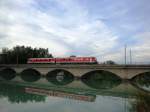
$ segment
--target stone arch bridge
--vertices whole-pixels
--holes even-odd
[[[18,73],[20,73],[25,70],[33,68],[31,69],[33,69],[37,71],[42,75],[47,75],[48,72],[58,69],[65,70],[71,73],[76,77],[80,77],[89,72],[98,70],[102,70],[107,71],[113,73],[123,79],[130,79],[142,73],[149,72],[150,72],[150,65],[73,65],[69,64],[63,65],[58,65],[42,64],[21,64],[19,65],[0,65],[0,70],[7,68],[10,68],[14,70]]]

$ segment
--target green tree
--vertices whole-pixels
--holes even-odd
[[[13,48],[13,49],[4,48],[2,49],[2,53],[3,55],[1,57],[0,63],[11,64],[17,64],[15,63],[21,64],[25,64],[27,62],[28,58],[51,58],[53,57],[51,53],[50,55],[47,47],[47,49],[43,48],[34,48],[22,46],[16,46],[14,47]]]

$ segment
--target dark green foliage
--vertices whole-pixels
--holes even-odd
[[[65,85],[70,83],[74,80],[74,76],[69,72],[64,70],[57,69],[59,70],[56,70],[52,71],[47,74],[46,79],[50,82],[56,85]],[[57,77],[58,75],[57,74],[61,73],[59,72],[63,72],[63,77],[62,75],[63,79],[60,81],[58,81]]]
[[[40,79],[41,77],[40,73],[37,71],[33,69],[26,69],[28,70],[24,70],[21,74],[21,77],[24,81],[29,82],[34,82]]]
[[[109,89],[114,87],[120,84],[121,83],[121,79],[119,77],[112,73],[106,71],[100,70],[96,70],[98,71],[93,71],[86,74],[81,77],[82,81],[87,85],[93,88],[98,89]]]
[[[7,69],[2,69],[4,70],[0,71],[0,77],[5,80],[13,80],[11,79],[15,78],[16,74],[17,73],[13,70],[9,68],[5,68]]]
[[[53,57],[52,54],[49,54],[48,49],[40,48],[34,48],[22,46],[17,46],[12,49],[3,48],[2,51],[2,53],[0,59],[0,63],[7,64],[18,64],[16,63],[21,64],[25,64],[27,63],[27,59],[30,58],[51,58]]]
[[[0,97],[7,97],[10,102],[17,103],[21,103],[19,102],[25,103],[29,101],[34,102],[32,101],[41,102],[41,101],[44,102],[45,100],[45,96],[37,95],[33,94],[25,93],[25,87],[13,84],[1,83],[0,81]]]

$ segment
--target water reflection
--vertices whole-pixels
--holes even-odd
[[[84,83],[93,88],[98,89],[109,89],[114,87],[120,84],[121,83],[121,79],[114,74],[109,72],[103,71],[93,71],[91,72],[90,72],[86,74],[81,78]]]
[[[0,82],[0,96],[3,97],[7,97],[10,102],[15,103],[25,103],[29,101],[33,102],[34,101],[39,102],[43,101],[41,102],[45,101],[45,97],[40,95],[30,94],[26,94],[23,86],[22,86],[15,84],[4,82]]]
[[[150,94],[148,93],[140,93],[142,92],[138,93],[136,97],[136,101],[132,102],[132,108],[129,110],[132,112],[150,112]]]
[[[87,94],[76,94],[78,93],[74,94],[76,93],[66,92],[60,91],[56,90],[58,91],[54,90],[50,90],[35,88],[27,87],[26,89],[25,87],[25,92],[28,93],[40,95],[44,95],[48,96],[59,97],[70,99],[78,100],[92,102],[94,101],[96,96],[95,95]]]
[[[70,83],[74,80],[74,76],[69,72],[64,70],[56,70],[49,72],[46,77],[47,80],[52,83],[56,85],[65,85]]]
[[[126,90],[124,87],[124,94],[122,91],[121,93],[122,86],[119,87],[121,88],[102,91],[98,89],[96,90],[88,89],[90,90],[84,90],[84,88],[81,88],[82,92],[74,87],[63,86],[63,88],[59,86],[49,86],[49,87],[38,84],[37,85],[32,83],[20,83],[22,82],[17,83],[12,81],[1,81],[0,84],[0,100],[5,97],[9,98],[8,99],[8,102],[15,103],[24,103],[33,102],[34,105],[36,105],[35,101],[36,102],[43,102],[43,107],[51,102],[55,101],[56,100],[61,102],[62,100],[60,99],[64,98],[63,102],[64,101],[75,100],[87,102],[88,102],[92,103],[87,105],[90,106],[89,111],[93,111],[98,112],[100,108],[97,110],[93,110],[94,108],[101,107],[101,108],[106,106],[107,104],[107,108],[103,108],[103,112],[116,112],[119,110],[118,112],[144,112],[148,112],[150,105],[150,94],[140,91],[135,91],[134,88],[129,87],[128,90],[128,95],[124,95]],[[84,108],[84,104],[86,103],[81,102],[79,108],[85,109]],[[69,101],[73,103],[70,104],[71,108],[75,107],[72,105],[77,105],[77,104],[71,101]],[[49,95],[51,97],[55,97],[58,99],[49,99]],[[55,108],[51,108],[55,110],[56,109],[61,107],[59,107]],[[90,91],[89,93],[86,91]],[[61,104],[64,105],[65,103]],[[113,106],[109,106],[112,105],[113,103]],[[120,109],[123,108],[123,110]],[[32,112],[32,111],[33,110],[29,111]],[[101,103],[104,102],[106,103]],[[125,107],[123,106],[126,105]]]
[[[132,79],[132,82],[133,84],[141,89],[146,90],[144,91],[149,91],[150,93],[150,72],[145,72],[147,73],[143,73],[138,75]]]
[[[46,77],[42,77],[37,81],[32,83],[33,80],[37,79],[35,74],[34,78],[29,72],[24,72],[25,76],[28,75],[29,82],[21,80],[22,76],[18,74],[14,80],[9,81],[1,80],[0,83],[0,111],[2,111],[1,108],[7,109],[7,112],[21,112],[26,110],[20,110],[26,107],[28,112],[43,112],[43,110],[47,112],[52,111],[56,111],[67,112],[65,111],[74,112],[100,112],[98,111],[107,112],[149,112],[150,108],[150,92],[146,91],[142,91],[139,87],[144,88],[149,86],[149,75],[140,75],[128,82],[121,81],[121,79],[115,75],[111,73],[109,73],[102,71],[91,72],[86,74],[79,80],[75,80],[71,74],[65,71],[60,70],[51,72]],[[65,80],[69,82],[65,83]],[[55,80],[57,82],[52,82]],[[138,87],[134,85],[138,85]]]

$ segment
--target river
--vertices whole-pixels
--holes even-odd
[[[89,75],[82,78],[75,78],[71,79],[72,77],[67,78],[66,76],[64,77],[63,73],[59,73],[54,77],[49,78],[45,77],[40,77],[36,82],[33,77],[25,77],[18,74],[15,78],[11,80],[7,80],[3,78],[0,79],[0,112],[150,112],[150,81],[149,79],[150,75],[139,76],[131,80],[122,80],[114,76],[110,78],[106,77],[105,78],[96,74],[95,75]],[[2,74],[1,72],[1,76],[3,76]],[[31,76],[31,74],[27,76]]]

